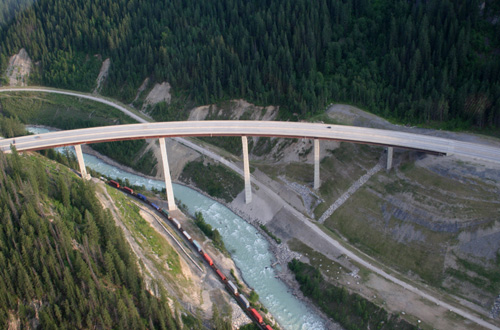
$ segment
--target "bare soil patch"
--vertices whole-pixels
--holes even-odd
[[[167,102],[165,103],[170,104],[171,100],[171,96],[170,92],[171,86],[168,82],[164,82],[161,84],[155,84],[155,85],[151,91],[150,91],[143,104],[141,111],[145,111],[148,106],[153,106],[158,103],[163,102]]]
[[[8,80],[10,86],[27,86],[29,77],[32,67],[33,63],[28,54],[23,47],[18,54],[12,56],[9,61],[9,64],[6,70],[6,76]]]
[[[93,92],[94,93],[98,93],[100,92],[102,83],[105,81],[108,75],[109,68],[111,63],[110,58],[108,58],[104,61],[103,61],[99,74],[96,80],[96,87]]]

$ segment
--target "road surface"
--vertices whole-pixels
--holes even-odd
[[[465,142],[424,135],[387,130],[359,127],[310,123],[266,121],[189,121],[146,123],[97,127],[63,131],[0,140],[0,151],[9,152],[12,143],[18,151],[25,151],[38,150],[70,145],[87,144],[124,140],[169,137],[210,136],[266,136],[290,138],[300,138],[321,139],[353,142],[420,150],[427,152],[472,158],[500,163],[500,148],[493,147],[481,144]]]

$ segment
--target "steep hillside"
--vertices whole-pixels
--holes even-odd
[[[391,172],[381,171],[375,175],[353,195],[331,216],[325,222],[326,227],[348,238],[350,242],[414,278],[420,278],[430,284],[448,288],[451,292],[466,297],[489,310],[494,299],[500,292],[500,277],[493,275],[499,272],[500,252],[500,225],[498,218],[500,203],[497,197],[500,192],[500,179],[498,167],[429,156],[401,152],[396,158],[399,163]]]
[[[160,285],[147,286],[137,261],[122,233],[115,225],[110,213],[104,210],[95,196],[94,186],[81,180],[66,168],[36,155],[6,155],[0,153],[0,177],[2,216],[0,227],[0,266],[2,274],[0,278],[0,323],[3,328],[13,327],[54,329],[59,328],[106,328],[139,329],[144,328],[181,329],[181,322],[170,307],[166,293]]]

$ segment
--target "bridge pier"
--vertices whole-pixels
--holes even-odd
[[[250,176],[249,164],[248,151],[248,144],[247,137],[242,135],[243,162],[244,164],[244,170],[245,192],[245,203],[247,204],[251,203],[252,199],[251,185]]]
[[[81,145],[77,144],[78,145],[74,145],[75,150],[79,166],[82,179],[84,180],[88,180],[91,178],[89,174],[86,171],[86,167],[84,162],[83,155],[81,147]]]
[[[388,147],[387,150],[387,165],[386,169],[389,170],[392,168],[393,156],[393,147]]]
[[[159,138],[160,148],[162,159],[164,174],[166,189],[168,208],[169,212],[177,209],[175,203],[174,195],[169,167],[166,149],[165,138]]]
[[[314,139],[314,182],[313,189],[315,190],[319,189],[320,185],[320,152],[319,139]]]

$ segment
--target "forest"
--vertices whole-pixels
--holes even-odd
[[[221,199],[228,203],[234,200],[237,196],[244,188],[244,181],[240,176],[219,164],[205,164],[201,161],[190,161],[185,166],[180,177],[180,180],[189,184],[193,184],[201,190],[206,192],[212,197]],[[206,173],[210,173],[210,175],[206,175]]]
[[[146,284],[135,256],[120,230],[115,224],[111,214],[103,209],[96,196],[93,184],[82,180],[67,168],[36,154],[19,155],[14,151],[10,156],[0,152],[0,206],[0,327],[6,329],[16,324],[21,328],[61,329],[90,328],[141,329],[181,329],[180,322],[169,307],[166,293],[161,285],[153,283]]]
[[[24,47],[37,65],[31,80],[34,84],[89,91],[94,87],[101,60],[111,58],[111,68],[102,93],[129,103],[135,98],[139,86],[148,77],[155,82],[169,81],[177,95],[195,104],[206,104],[234,98],[243,98],[258,104],[280,106],[280,120],[302,120],[322,111],[331,101],[353,104],[385,117],[407,124],[422,124],[454,129],[500,127],[500,2],[492,0],[430,0],[426,1],[388,0],[285,0],[281,1],[263,0],[248,1],[238,0],[205,1],[185,0],[149,1],[129,0],[39,0],[26,8],[12,5],[12,1],[5,2],[7,15],[0,20],[0,66],[4,70],[10,57]],[[162,119],[162,112],[173,112],[168,106],[152,112]],[[177,104],[174,110],[183,108]]]

